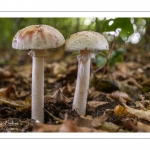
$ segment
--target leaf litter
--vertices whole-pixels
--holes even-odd
[[[44,80],[44,123],[39,123],[37,120],[31,119],[31,83],[32,85],[31,76],[31,61],[29,60],[27,64],[12,65],[0,66],[0,132],[150,132],[150,94],[149,65],[146,61],[150,56],[146,56],[146,60],[138,59],[134,53],[131,59],[125,57],[125,62],[117,63],[112,67],[107,68],[104,75],[102,73],[104,68],[99,69],[97,72],[91,71],[90,85],[87,102],[86,115],[80,117],[75,110],[72,110],[73,99],[77,76],[77,62],[76,55],[67,55],[61,54],[65,58],[55,56],[58,60],[53,62],[52,60],[47,58],[46,60],[44,72],[45,79]],[[97,70],[98,68],[94,62],[92,62],[92,70]],[[134,55],[136,61],[132,60]]]

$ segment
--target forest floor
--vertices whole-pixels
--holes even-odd
[[[4,61],[12,59],[11,63],[0,64],[0,132],[149,132],[150,130],[150,74],[150,53],[138,46],[126,45],[118,46],[116,44],[114,49],[123,48],[127,51],[123,55],[124,62],[116,62],[113,66],[96,70],[99,69],[93,60],[91,64],[91,73],[89,90],[86,111],[86,115],[80,117],[75,110],[72,110],[72,105],[76,82],[78,65],[76,56],[71,53],[65,52],[61,49],[50,52],[50,57],[45,59],[44,84],[44,123],[39,123],[35,120],[31,118],[31,84],[32,86],[31,75],[32,66],[31,57],[27,53],[27,51],[20,51],[11,59],[7,52],[2,52],[1,56]]]

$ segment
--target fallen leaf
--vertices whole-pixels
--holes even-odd
[[[134,78],[131,77],[125,81],[128,83],[136,86],[140,89],[144,88],[142,86],[142,85],[139,84]]]
[[[142,122],[138,122],[136,126],[138,132],[150,132],[150,125],[141,123]]]
[[[85,116],[80,116],[79,118],[78,116],[75,120],[77,126],[82,127],[86,127],[91,128],[92,127],[91,123],[92,121],[92,117],[87,116],[89,117],[86,116],[84,117]]]
[[[87,102],[88,104],[91,108],[96,109],[97,107],[107,103],[109,102],[97,101],[89,101]]]
[[[0,79],[9,78],[10,78],[14,77],[14,74],[9,71],[4,69],[0,67]]]
[[[59,129],[59,132],[79,132],[79,130],[75,123],[70,119],[65,120],[64,122]]]
[[[137,123],[138,122],[131,118],[126,118],[121,120],[123,127],[124,128],[132,132],[137,132],[137,128],[135,127]]]
[[[10,107],[18,107],[23,108],[27,106],[23,104],[25,103],[20,101],[18,102],[19,101],[8,100],[5,98],[0,98],[0,104],[1,106],[6,105]],[[20,105],[20,103],[21,103],[21,104]]]
[[[148,109],[147,111],[135,109],[128,106],[124,104],[125,107],[127,112],[129,112],[131,114],[135,115],[136,117],[140,119],[144,119],[150,121],[150,112]]]
[[[103,123],[108,119],[109,115],[106,113],[105,113],[101,116],[97,117],[93,119],[92,123],[91,123],[94,128],[96,128],[102,126]]]
[[[111,122],[105,122],[97,129],[100,129],[104,131],[111,132],[128,132],[126,130],[120,129],[121,128],[117,125]]]
[[[93,91],[89,93],[88,98],[90,100],[98,100],[102,98],[100,97],[107,95],[98,91]]]
[[[140,101],[136,101],[135,103],[137,108],[141,108],[139,109],[146,111],[147,110],[144,106]]]
[[[11,85],[6,88],[0,89],[0,97],[6,97],[12,99],[16,99],[17,97],[16,89],[14,85]]]
[[[100,130],[97,129],[85,127],[79,127],[80,131],[83,132],[107,132],[102,130],[98,129]]]
[[[70,99],[68,98],[63,94],[61,89],[59,87],[59,91],[58,89],[52,97],[54,99],[59,102],[66,104],[70,102]]]
[[[140,67],[138,63],[134,62],[130,61],[132,62],[127,62],[126,65],[129,69],[138,69],[136,68]]]
[[[115,115],[125,117],[135,117],[133,114],[128,112],[124,106],[118,105],[114,108],[114,111]]]
[[[122,82],[118,81],[117,81],[119,86],[119,90],[128,94],[129,96],[130,97],[134,100],[139,100],[140,98],[140,96],[139,96],[141,93],[141,91],[137,86],[133,85],[129,85],[126,80]],[[139,94],[134,94],[137,93]]]
[[[119,100],[119,98],[122,98],[129,102],[133,101],[132,100],[127,93],[119,91],[115,91],[113,92],[109,95],[112,99]]]
[[[34,128],[33,131],[34,132],[58,132],[61,125],[55,125],[47,124],[37,123]]]

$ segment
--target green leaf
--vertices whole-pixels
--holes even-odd
[[[104,21],[103,25],[102,26],[102,32],[105,32],[116,31],[117,28],[121,28],[120,36],[122,39],[123,40],[127,39],[130,35],[134,32],[132,22],[131,24],[130,18],[117,18],[115,19],[111,19]],[[113,21],[113,24],[111,25],[109,25],[110,21]]]
[[[124,48],[121,48],[117,49],[117,50],[112,52],[109,63],[110,66],[115,66],[113,65],[117,62],[123,62],[124,61],[123,56],[124,53],[126,53],[126,50]]]
[[[106,55],[107,52],[107,50],[104,50],[101,53],[98,54],[97,53],[94,60],[97,66],[100,67],[105,65],[107,61],[107,59],[102,55],[103,54]],[[101,53],[102,53],[102,54]]]

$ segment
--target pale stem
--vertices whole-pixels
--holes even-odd
[[[40,51],[42,50],[31,50],[28,54],[32,56],[32,106],[31,111],[32,109],[32,116],[31,114],[32,119],[34,119],[40,121],[42,124],[44,121],[44,109],[43,111],[44,105],[44,58],[46,55],[46,51],[44,50]]]
[[[79,115],[85,115],[86,110],[86,106],[88,93],[89,87],[90,71],[90,51],[86,50],[82,50],[78,56],[78,69],[77,80],[75,92],[73,103],[73,109],[75,109]]]

